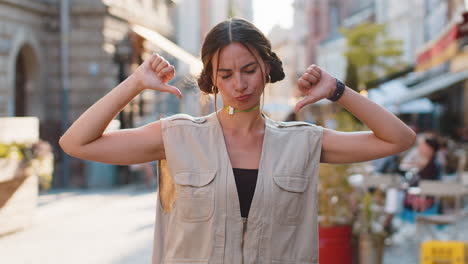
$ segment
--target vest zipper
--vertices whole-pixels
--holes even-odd
[[[244,242],[246,229],[247,223],[247,218],[242,217],[242,235],[241,248],[242,257],[241,259],[243,264],[244,260]]]

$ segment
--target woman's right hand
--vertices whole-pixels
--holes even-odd
[[[175,70],[174,66],[170,65],[163,57],[153,52],[153,54],[141,64],[133,74],[136,78],[139,84],[140,90],[149,89],[162,92],[167,92],[171,93],[175,95],[180,99],[182,95],[179,89],[173,86],[166,84],[175,76]]]

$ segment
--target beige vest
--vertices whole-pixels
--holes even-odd
[[[153,257],[153,264],[165,263],[169,264],[208,263],[243,264],[265,263],[292,264],[312,264],[318,263],[317,195],[316,191],[322,140],[322,128],[302,122],[277,122],[267,118],[257,182],[249,214],[248,220],[241,218],[239,201],[234,177],[223,136],[222,130],[215,113],[208,116],[197,118],[182,114],[176,115],[162,120],[162,128],[167,164],[167,170],[171,177],[160,176],[160,188],[157,205]]]

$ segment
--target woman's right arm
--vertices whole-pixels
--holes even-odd
[[[106,95],[95,103],[80,116],[71,126],[60,139],[59,144],[66,153],[77,158],[112,164],[124,165],[141,163],[165,158],[162,136],[161,122],[157,121],[138,128],[104,132],[106,128],[112,120],[133,98],[146,89],[172,93],[181,98],[181,94],[178,88],[165,84],[174,77],[175,71],[173,66],[157,54],[153,54],[139,66],[135,72]]]

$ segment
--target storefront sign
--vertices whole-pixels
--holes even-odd
[[[416,61],[416,71],[423,71],[427,70],[444,62],[450,59],[456,55],[458,47],[457,40],[458,29],[458,25],[454,25],[449,31],[444,34],[438,39],[427,46],[425,50],[418,55]]]
[[[416,71],[424,71],[448,61],[454,58],[458,54],[462,47],[468,43],[468,13],[464,13],[463,18],[464,18],[462,23],[456,24],[450,27],[437,39],[427,44],[423,51],[418,54],[416,61]]]

